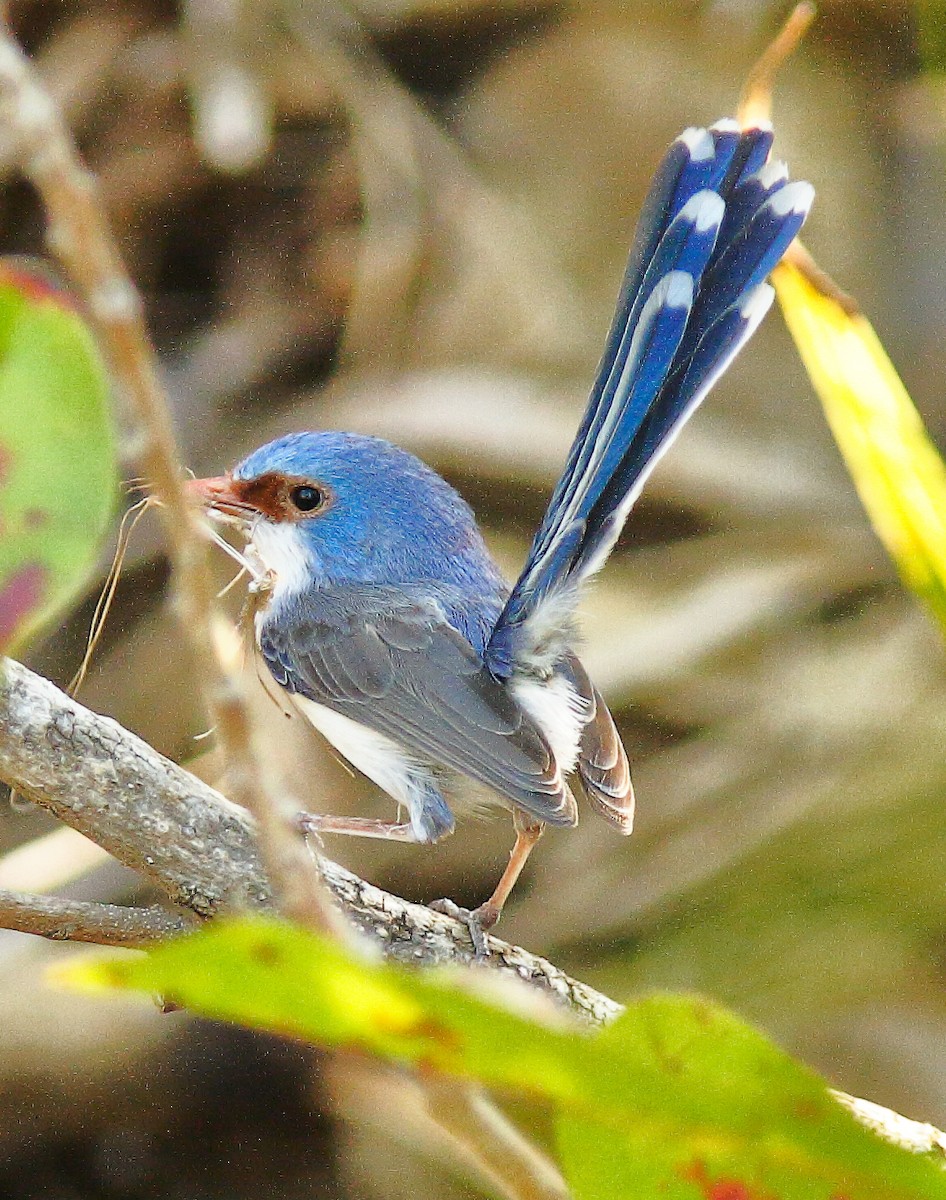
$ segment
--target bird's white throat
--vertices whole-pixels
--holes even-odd
[[[270,607],[277,607],[288,597],[301,591],[311,584],[313,575],[312,555],[306,544],[298,525],[287,523],[277,523],[263,519],[255,524],[249,544],[267,572],[271,574]]]

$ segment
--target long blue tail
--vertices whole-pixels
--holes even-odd
[[[649,474],[680,429],[761,322],[771,304],[774,292],[765,280],[803,224],[814,195],[809,183],[789,183],[785,165],[767,162],[773,136],[769,129],[741,129],[725,120],[707,129],[689,129],[676,139],[658,169],[642,212],[608,338],[586,412],[524,568],[494,629],[485,656],[494,675],[507,678],[519,665],[534,668],[553,665],[564,644],[580,584],[604,564]]]

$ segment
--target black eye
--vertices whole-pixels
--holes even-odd
[[[310,512],[321,506],[325,499],[323,491],[317,487],[309,485],[300,485],[293,488],[290,493],[290,498],[294,506],[301,512]]]

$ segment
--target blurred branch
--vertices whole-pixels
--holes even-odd
[[[0,889],[0,928],[36,935],[51,939],[94,943],[107,946],[140,947],[186,932],[195,926],[195,922],[158,906],[134,907],[76,901]]]
[[[258,72],[253,70],[249,46],[259,43],[263,22],[255,6],[236,0],[226,4],[205,0],[185,0],[182,9],[182,25],[187,51],[189,80],[195,127],[194,138],[206,160],[218,170],[237,173],[249,170],[264,161],[271,144],[273,116],[271,100]]]
[[[14,661],[4,659],[4,676],[0,685],[0,778],[105,848],[119,860],[150,878],[174,904],[205,918],[237,909],[273,909],[272,888],[255,845],[253,824],[248,814],[110,719],[92,713],[45,680]],[[372,886],[329,860],[320,859],[323,877],[339,905],[388,957],[412,965],[470,964],[474,952],[465,926],[420,905],[412,904]],[[491,938],[491,968],[531,983],[560,1000],[580,1016],[597,1024],[614,1018],[621,1007],[539,957]]]
[[[910,1120],[891,1110],[869,1101],[848,1095],[842,1092],[832,1091],[835,1098],[854,1115],[857,1120],[884,1139],[912,1153],[921,1154],[936,1154],[946,1164],[946,1134],[930,1124]]]
[[[419,271],[429,272],[433,248],[447,245],[454,260],[459,247],[466,251],[467,266],[488,280],[491,303],[509,313],[503,327],[514,332],[516,345],[547,358],[552,350],[566,357],[574,348],[581,319],[562,271],[536,230],[478,175],[463,150],[409,90],[403,86],[375,50],[358,14],[341,0],[279,0],[297,47],[311,58],[313,72],[334,86],[352,122],[366,219],[361,236],[359,279],[346,317],[344,351],[349,359],[369,358],[377,365],[379,345],[402,349],[397,340],[412,340],[396,325],[405,318],[404,297],[416,297]]]
[[[253,746],[253,732],[231,646],[236,639],[229,624],[215,612],[215,591],[207,560],[205,541],[196,510],[187,496],[165,397],[145,324],[141,299],[125,269],[101,205],[93,177],[82,164],[59,110],[8,29],[0,24],[0,121],[17,141],[22,168],[41,196],[47,215],[47,242],[79,289],[116,382],[127,395],[138,422],[142,465],[162,507],[173,565],[178,611],[194,657],[195,676],[203,685],[227,765],[229,787],[235,798],[257,816],[262,849],[287,914],[305,923],[328,928],[333,916],[301,838],[294,832],[294,812],[269,790]]]
[[[489,1177],[502,1194],[513,1200],[567,1200],[571,1194],[556,1167],[533,1147],[478,1087],[460,1082],[453,1078],[430,1076],[424,1080],[425,1099],[429,1113],[438,1124],[451,1135]]]

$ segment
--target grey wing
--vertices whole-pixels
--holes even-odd
[[[260,649],[273,675],[283,686],[387,736],[414,753],[457,770],[489,786],[529,814],[549,824],[565,826],[577,823],[577,806],[546,741],[506,688],[492,677],[466,639],[444,620],[435,604],[411,599],[395,589],[356,587],[321,591],[288,619],[277,616],[261,626]]]

